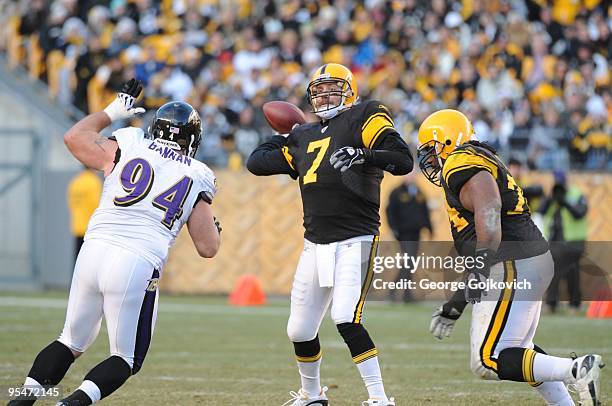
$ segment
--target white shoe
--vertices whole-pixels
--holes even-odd
[[[584,406],[600,406],[599,381],[600,371],[603,366],[602,357],[596,354],[590,354],[574,359],[571,369],[571,378],[566,381],[569,389],[577,393],[579,397],[579,405]]]
[[[386,399],[375,399],[371,398],[366,401],[362,402],[362,406],[395,406],[395,402],[393,397]]]
[[[328,389],[327,387],[323,387],[319,396],[313,397],[308,397],[306,393],[301,388],[298,392],[290,391],[289,393],[292,398],[280,406],[328,406],[328,399],[325,393]]]

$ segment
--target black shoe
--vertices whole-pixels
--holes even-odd
[[[21,399],[15,399],[8,402],[7,406],[31,406],[34,404],[35,400],[33,400],[27,399],[29,400]]]
[[[92,400],[89,397],[83,390],[77,389],[76,391],[66,398],[59,401],[55,406],[87,406],[92,404]]]

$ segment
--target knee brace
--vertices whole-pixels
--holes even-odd
[[[291,317],[287,325],[287,334],[291,342],[304,342],[313,340],[317,336],[318,332],[315,328],[310,327],[305,323],[298,321],[294,321]]]

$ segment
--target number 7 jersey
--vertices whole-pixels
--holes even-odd
[[[100,203],[89,222],[85,240],[100,239],[123,247],[145,258],[157,268],[161,268],[167,259],[168,252],[182,226],[186,223],[195,204],[201,199],[211,204],[216,192],[216,180],[212,170],[202,163],[155,141],[144,138],[144,133],[140,128],[129,127],[117,130],[113,134],[120,150],[120,157],[111,173],[105,179]]]

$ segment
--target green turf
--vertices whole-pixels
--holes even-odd
[[[287,391],[299,389],[299,381],[291,346],[284,333],[289,304],[281,300],[263,308],[235,308],[227,306],[222,298],[182,297],[161,297],[157,327],[143,370],[131,379],[125,386],[102,403],[117,405],[279,405],[288,399]],[[405,306],[372,303],[366,306],[365,323],[380,351],[380,357],[387,393],[396,397],[397,405],[488,405],[492,404],[535,405],[543,404],[533,389],[522,383],[479,381],[469,371],[468,322],[469,314],[465,314],[451,338],[443,342],[436,342],[427,332],[433,303]],[[0,294],[0,385],[20,385],[36,353],[59,333],[63,324],[67,293],[22,294]],[[536,342],[551,354],[567,356],[569,352],[599,352],[608,361],[612,359],[612,322],[608,320],[588,320],[582,317],[546,316],[541,319]],[[328,394],[333,405],[359,405],[367,396],[349,353],[328,317],[320,333],[323,350],[322,382],[330,388]],[[61,385],[64,390],[73,390],[91,367],[107,356],[108,344],[103,328],[97,342],[70,370]],[[602,379],[603,403],[612,398],[607,394],[612,388],[612,372],[604,369]]]

